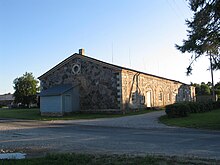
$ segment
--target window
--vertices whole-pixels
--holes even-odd
[[[72,73],[75,74],[75,75],[80,73],[81,67],[79,64],[74,64],[72,67]]]
[[[145,104],[145,96],[143,94],[141,97],[141,104]]]
[[[162,101],[163,99],[163,94],[161,90],[159,93],[159,101]]]
[[[171,94],[169,92],[167,95],[167,101],[170,102],[171,98]]]
[[[183,101],[185,101],[187,96],[187,90],[185,88],[183,91]]]
[[[132,103],[135,103],[136,97],[136,93],[132,93]]]

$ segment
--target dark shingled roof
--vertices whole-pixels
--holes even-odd
[[[75,86],[68,84],[63,84],[61,85],[55,86],[45,90],[41,91],[40,96],[56,96],[61,95],[66,92],[73,88]]]

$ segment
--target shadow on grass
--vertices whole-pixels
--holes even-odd
[[[170,126],[175,126],[191,128],[209,129],[214,130],[220,130],[220,109],[216,109],[208,112],[200,113],[191,113],[188,117],[176,118],[170,118],[166,115],[162,116],[159,118],[160,122]]]

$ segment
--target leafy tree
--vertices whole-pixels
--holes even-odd
[[[211,93],[210,88],[207,84],[203,83],[201,83],[200,90],[200,94],[203,95],[210,95]]]
[[[201,84],[195,84],[197,83],[193,84],[192,84],[195,88],[196,95],[210,95],[211,93],[211,88],[208,84],[210,83],[205,84],[203,81]]]
[[[212,83],[210,82],[208,82],[207,85],[211,88],[212,87]]]
[[[200,95],[201,91],[200,93],[201,89],[200,84],[193,83],[195,84],[191,83],[191,85],[195,87],[195,93],[196,95]]]
[[[220,99],[220,82],[219,82],[215,84],[215,92],[218,96],[219,101]]]
[[[15,103],[23,103],[21,104],[28,106],[26,107],[30,107],[30,103],[36,103],[37,101],[37,95],[36,95],[39,90],[38,83],[38,82],[34,77],[32,74],[33,73],[27,73],[27,72],[22,76],[20,77],[15,79],[13,83],[14,83],[14,88],[15,90],[14,95],[15,99]]]
[[[192,72],[192,65],[199,57],[204,56],[204,55],[209,56],[211,64],[211,69],[220,69],[220,34],[220,0],[187,0],[189,1],[189,5],[194,14],[192,20],[186,20],[186,23],[189,29],[188,31],[187,29],[188,34],[188,38],[187,40],[183,40],[183,46],[175,45],[177,49],[181,51],[183,53],[188,52],[193,54],[191,57],[191,62],[187,68],[187,75],[191,74]]]

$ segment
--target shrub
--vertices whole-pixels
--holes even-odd
[[[214,109],[214,105],[213,107],[214,103],[215,102],[199,102],[195,104],[198,104],[199,110],[198,112],[205,112],[210,111]]]
[[[200,102],[197,103],[199,107],[199,111],[197,112],[205,112],[206,111],[205,104],[206,103]]]
[[[208,101],[205,105],[206,111],[210,111],[214,109],[214,105],[213,107],[214,102],[210,101],[209,103]]]
[[[199,107],[198,103],[194,102],[189,102],[185,104],[189,104],[188,105],[190,109],[189,112],[192,113],[198,113],[200,111],[200,107]]]
[[[188,116],[188,114],[190,111],[190,109],[188,105],[184,103],[177,103],[169,105],[168,104],[165,108],[165,111],[168,116],[173,118],[174,117],[184,117]]]
[[[213,109],[219,109],[220,107],[220,99],[219,97],[218,101],[213,103]]]
[[[211,101],[209,102],[188,102],[176,103],[169,105],[168,104],[165,108],[165,111],[168,116],[173,118],[174,117],[183,117],[188,116],[188,113],[198,113],[210,111],[214,109],[216,109],[220,108],[220,101],[216,102],[211,102]]]

